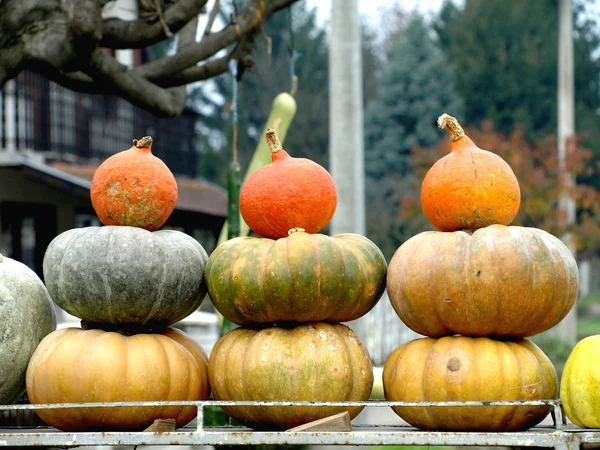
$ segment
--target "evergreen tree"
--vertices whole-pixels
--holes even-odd
[[[526,137],[533,141],[549,134],[555,134],[557,120],[558,0],[539,0],[527,2],[520,0],[465,0],[463,9],[447,0],[434,27],[439,37],[441,46],[455,72],[457,89],[465,101],[464,124],[477,128],[485,120],[492,120],[495,129],[509,134],[518,125],[524,129]],[[595,24],[584,11],[590,0],[574,0],[575,87],[577,110],[577,129],[582,131],[582,125],[598,119],[596,112],[600,106],[600,58],[597,51],[600,41],[599,34]]]
[[[454,91],[453,75],[432,37],[422,18],[416,14],[407,25],[402,38],[391,50],[387,64],[382,73],[379,85],[379,98],[371,103],[365,114],[365,135],[366,175],[372,179],[378,179],[387,173],[393,172],[400,176],[410,169],[410,150],[416,146],[433,146],[439,139],[441,134],[436,125],[437,117],[445,112],[460,116],[462,112],[462,101]]]
[[[370,104],[365,115],[365,161],[367,194],[367,228],[369,236],[389,258],[397,247],[408,237],[400,222],[400,202],[403,195],[414,189],[414,174],[412,170],[411,151],[414,147],[429,147],[438,142],[442,134],[436,124],[437,119],[444,111],[461,118],[463,100],[455,93],[452,73],[422,17],[414,14],[406,25],[397,41],[390,50],[386,65],[383,69],[379,85],[379,97]]]

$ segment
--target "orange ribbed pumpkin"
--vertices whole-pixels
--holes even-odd
[[[446,129],[451,138],[451,153],[437,161],[430,169],[423,180],[421,194],[421,201],[424,214],[433,225],[441,231],[475,230],[494,224],[510,225],[517,213],[520,205],[520,190],[518,182],[511,168],[502,158],[495,154],[477,147],[469,137],[465,135],[462,128],[454,117],[444,114],[438,120],[438,126]]]
[[[111,156],[102,163],[95,172],[92,182],[90,192],[93,207],[101,222],[105,225],[123,225],[143,228],[152,231],[157,229],[164,224],[172,212],[178,199],[178,189],[176,181],[172,173],[162,160],[151,154],[152,138],[148,136],[138,140],[134,140],[134,145],[130,149],[122,151]]]
[[[87,328],[86,324],[82,323],[83,328],[63,328],[48,335],[39,345],[30,359],[26,376],[26,383],[28,398],[32,404],[53,403],[167,401],[190,401],[205,400],[209,398],[208,359],[202,347],[182,331],[168,327],[161,333],[124,335],[120,333]],[[143,429],[157,419],[175,419],[177,428],[187,424],[197,415],[196,406],[165,406],[147,407],[137,406],[133,407],[91,407],[35,410],[40,418],[47,424],[66,431],[79,431],[97,429],[123,429],[130,430]]]
[[[558,378],[551,360],[531,341],[525,339],[510,341],[496,340],[485,337],[448,336],[440,338],[420,338],[402,344],[392,352],[385,363],[382,378],[386,400],[396,402],[414,402],[521,401],[554,400],[558,397]],[[551,410],[551,405],[485,406],[420,406],[416,407],[394,406],[393,411],[411,425],[424,430],[449,431],[479,431],[488,432],[511,431],[528,429],[542,421]]]
[[[316,233],[327,225],[333,216],[337,205],[337,191],[333,178],[322,166],[308,159],[291,157],[282,147],[273,129],[267,129],[266,138],[272,153],[272,163],[262,167],[252,174],[241,188],[239,206],[242,217],[246,223],[254,232],[263,237],[273,239],[287,237],[289,229],[302,228],[308,233]]]

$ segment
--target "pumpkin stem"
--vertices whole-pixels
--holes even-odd
[[[445,128],[452,141],[456,141],[465,135],[464,131],[459,123],[456,118],[445,113],[438,118],[438,126],[441,130]]]
[[[265,134],[265,137],[272,154],[276,153],[283,149],[283,148],[279,140],[275,131],[271,128],[267,128],[267,130]]]
[[[305,232],[305,229],[298,227],[294,228],[293,228],[288,231],[288,235],[295,234],[293,233],[300,232]]]
[[[148,148],[152,146],[153,141],[152,137],[148,136],[146,136],[139,139],[134,139],[133,141],[133,145],[138,148]]]

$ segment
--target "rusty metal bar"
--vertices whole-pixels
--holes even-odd
[[[396,445],[445,446],[497,446],[554,448],[558,450],[578,450],[583,447],[594,448],[600,445],[600,430],[586,430],[567,424],[559,400],[529,401],[449,402],[397,402],[379,401],[351,402],[293,402],[211,401],[178,401],[128,402],[0,405],[0,410],[26,410],[94,407],[157,406],[196,405],[198,409],[197,424],[170,432],[157,433],[132,431],[64,432],[50,427],[19,429],[0,429],[0,446],[43,446],[66,447],[106,445],[250,445],[273,444],[302,445]],[[203,425],[204,407],[211,406],[367,406],[384,407],[399,406],[408,407],[431,406],[485,406],[538,405],[552,405],[553,426],[537,426],[525,431],[515,432],[448,432],[422,431],[406,425],[355,425],[351,431],[337,432],[309,432],[259,431],[244,427],[235,427],[230,424],[220,427],[207,427]]]

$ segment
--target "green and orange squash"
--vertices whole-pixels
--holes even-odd
[[[367,349],[352,330],[345,325],[316,322],[291,326],[266,327],[261,329],[237,328],[230,331],[217,341],[211,352],[209,360],[209,380],[215,399],[227,401],[268,401],[325,402],[368,401],[373,382],[372,364]],[[255,428],[286,429],[346,411],[353,418],[362,410],[362,406],[254,406],[223,406],[223,410],[230,416]]]
[[[387,264],[383,255],[375,244],[361,235],[350,233],[330,237],[323,234],[310,234],[300,230],[291,230],[288,237],[276,240],[252,237],[238,237],[219,245],[211,255],[207,265],[205,275],[210,297],[216,309],[226,318],[238,324],[248,324],[252,322],[269,323],[284,321],[306,322],[313,321],[343,322],[353,320],[367,313],[378,301],[384,292]]]

